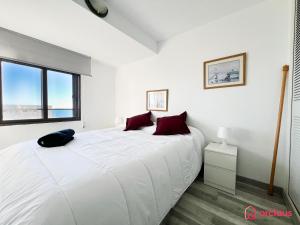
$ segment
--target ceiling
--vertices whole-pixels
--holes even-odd
[[[109,8],[109,14],[104,20],[91,13],[86,7],[84,0],[28,0],[24,1],[10,0],[0,0],[0,26],[41,40],[56,45],[90,56],[103,62],[115,66],[119,66],[152,56],[156,55],[158,42],[169,38],[198,26],[203,25],[237,11],[262,1],[264,0],[152,0],[105,0]]]
[[[115,66],[119,66],[125,64],[151,56],[155,55],[155,51],[142,44],[91,13],[71,0],[28,0],[24,1],[12,0],[0,0],[0,27],[15,31],[58,46],[62,47],[90,56],[103,62]]]
[[[120,12],[120,13],[146,32],[156,40],[159,41],[166,40],[173,36],[191,29],[194,27],[203,25],[212,21],[218,19],[227,15],[263,1],[264,0],[105,0],[109,5]]]

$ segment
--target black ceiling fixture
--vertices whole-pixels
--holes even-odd
[[[108,13],[108,9],[106,5],[104,4],[103,0],[85,0],[86,3],[89,9],[96,15],[102,18],[106,17]]]

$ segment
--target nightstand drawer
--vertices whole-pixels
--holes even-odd
[[[221,154],[216,152],[210,151],[205,151],[205,164],[213,165],[215,166],[224,168],[229,170],[236,171],[236,157],[231,155]]]
[[[204,176],[204,182],[206,182],[213,183],[231,190],[235,190],[236,178],[236,173],[232,171],[205,164],[204,169],[205,169]]]

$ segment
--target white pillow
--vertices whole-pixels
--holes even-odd
[[[156,124],[154,121],[154,125],[145,127],[144,126],[141,130],[145,132],[145,133],[152,134],[155,132],[156,128]]]

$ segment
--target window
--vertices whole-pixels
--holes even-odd
[[[22,65],[15,64],[7,62],[1,62],[2,72],[2,86],[3,116],[3,120],[33,119],[42,119],[42,86],[41,88],[42,80],[42,70],[38,68],[30,67]]]
[[[0,125],[18,124],[27,123],[54,122],[61,121],[80,120],[80,75],[68,73],[37,66],[25,64],[8,60],[0,59]]]
[[[66,74],[59,72],[47,70],[47,75],[48,103],[48,117],[51,118],[69,118],[74,116],[73,111],[73,76],[68,74]]]

